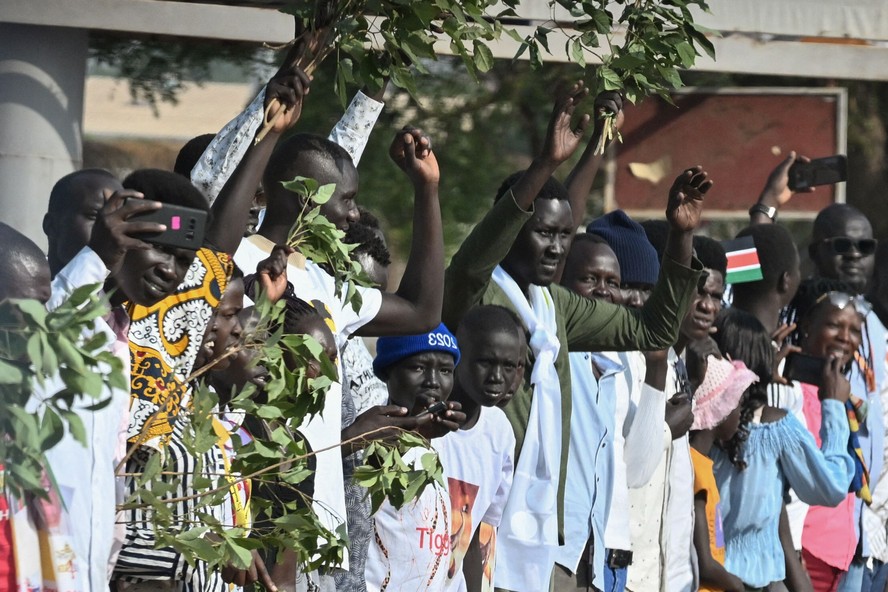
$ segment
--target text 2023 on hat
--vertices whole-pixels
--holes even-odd
[[[456,338],[443,323],[431,332],[417,335],[390,337],[382,337],[377,340],[376,348],[377,354],[373,364],[374,373],[381,378],[385,370],[401,360],[419,353],[431,351],[449,353],[454,357],[454,364],[459,364],[460,354]]]

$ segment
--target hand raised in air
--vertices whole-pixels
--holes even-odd
[[[683,232],[692,232],[699,226],[702,214],[704,198],[705,194],[710,190],[714,183],[699,165],[686,170],[677,177],[670,190],[666,212],[666,216],[673,230]]]
[[[439,183],[440,175],[437,161],[434,154],[430,137],[418,128],[408,126],[397,133],[391,145],[389,153],[391,158],[407,175],[415,186],[420,186]]]
[[[581,116],[575,128],[572,124],[573,114],[580,103],[588,94],[588,90],[582,81],[578,81],[568,91],[557,98],[549,123],[541,157],[556,166],[568,159],[578,147],[590,123],[590,115]]]

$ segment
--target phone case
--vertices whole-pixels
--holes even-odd
[[[207,211],[170,204],[164,204],[161,209],[133,216],[129,219],[136,219],[160,223],[166,225],[167,230],[160,233],[148,233],[141,236],[143,240],[158,245],[195,250],[203,246],[205,235],[207,219]]]
[[[822,358],[799,353],[791,353],[786,359],[783,375],[788,379],[818,386],[822,380],[822,376],[823,370],[826,360]]]
[[[789,168],[789,185],[792,190],[799,190],[821,185],[833,184],[847,180],[847,158],[843,155],[835,155],[829,157],[813,160],[808,163],[796,162]]]

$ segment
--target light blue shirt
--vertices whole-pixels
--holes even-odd
[[[615,381],[625,376],[626,367],[600,354],[581,352],[569,353],[573,402],[570,429],[570,442],[565,487],[565,523],[564,528],[565,544],[559,547],[556,556],[557,563],[575,572],[590,535],[593,541],[593,585],[599,589],[604,589],[605,546],[604,533],[611,500],[614,469],[614,456],[613,451],[615,422],[616,390]],[[593,362],[602,375],[597,381],[592,367]]]
[[[726,569],[741,578],[747,586],[762,587],[785,578],[785,561],[778,534],[779,515],[783,501],[784,484],[791,486],[803,502],[813,505],[837,506],[845,497],[854,472],[854,462],[846,452],[849,430],[844,404],[834,400],[822,401],[821,449],[817,448],[814,438],[791,413],[773,423],[751,423],[743,456],[748,466],[741,472],[732,465],[726,453],[714,446],[711,453],[714,463],[714,472],[721,498],[726,551]]]

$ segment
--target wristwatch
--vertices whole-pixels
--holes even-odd
[[[751,207],[748,212],[750,216],[757,214],[763,214],[773,221],[777,220],[776,219],[777,213],[777,208],[772,206],[767,206],[761,203],[757,203]]]

